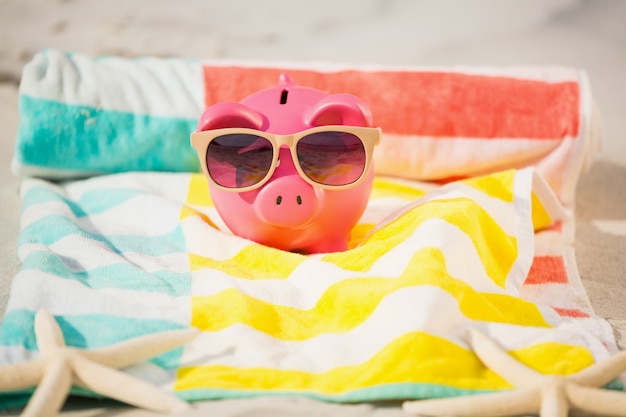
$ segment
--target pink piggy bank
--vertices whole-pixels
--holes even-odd
[[[278,249],[307,253],[333,252],[346,250],[350,232],[364,212],[371,192],[373,180],[372,157],[374,147],[380,140],[381,132],[379,128],[372,128],[372,117],[368,106],[357,97],[346,94],[330,94],[295,84],[286,74],[281,74],[278,85],[255,93],[238,102],[221,102],[206,109],[198,123],[198,130],[191,135],[191,142],[198,154],[217,211],[234,234]]]

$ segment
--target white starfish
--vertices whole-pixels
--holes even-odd
[[[470,333],[471,346],[484,364],[517,388],[506,392],[471,396],[404,402],[403,409],[408,413],[429,416],[485,417],[508,416],[539,412],[541,417],[567,417],[570,408],[586,412],[610,416],[626,416],[626,393],[598,388],[610,382],[626,370],[626,351],[620,352],[604,361],[594,364],[575,374],[564,377],[553,375],[543,375],[519,362],[505,352],[492,340],[483,334],[472,329]]]
[[[61,330],[53,316],[46,309],[40,309],[35,316],[35,334],[41,357],[32,361],[7,366],[0,369],[0,391],[15,390],[38,386],[22,413],[22,417],[50,417],[57,414],[68,395],[72,385],[84,387],[92,391],[123,402],[157,412],[176,412],[190,408],[189,404],[162,389],[117,370],[165,352],[182,345],[194,338],[199,332],[195,329],[177,330],[147,335],[106,347],[92,350],[83,350],[66,346]]]

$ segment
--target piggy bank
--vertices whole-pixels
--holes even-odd
[[[191,135],[191,142],[197,152],[204,173],[208,180],[210,194],[220,216],[234,234],[279,249],[303,253],[333,252],[346,250],[351,229],[356,225],[368,203],[373,181],[372,155],[374,146],[380,141],[381,130],[373,127],[370,109],[361,99],[349,94],[332,94],[298,85],[286,74],[281,74],[277,86],[259,91],[237,102],[221,102],[207,108],[199,120],[198,130]]]

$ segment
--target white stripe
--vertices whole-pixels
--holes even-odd
[[[542,206],[554,224],[558,221],[563,221],[563,230],[567,228],[567,222],[570,217],[573,221],[573,211],[565,208],[557,196],[552,184],[548,183],[545,178],[538,169],[533,168],[532,191],[541,203]],[[573,240],[571,242],[573,245]]]
[[[53,100],[69,104],[90,106],[98,109],[127,112],[144,115],[194,119],[198,118],[204,107],[204,83],[201,65],[180,59],[162,59],[149,57],[137,59],[129,59],[114,57],[105,57],[97,59],[78,54],[69,55],[56,50],[47,50],[38,54],[24,67],[19,93],[35,98]]]
[[[253,242],[231,234],[230,232],[218,230],[202,220],[199,216],[192,216],[186,218],[180,223],[182,228],[188,253],[205,257],[219,261],[223,261],[231,258],[236,255],[242,250],[253,243]]]
[[[522,297],[535,303],[539,303],[559,308],[580,310],[588,314],[593,314],[591,311],[586,309],[579,297],[582,295],[574,286],[567,283],[541,283],[543,284],[524,285],[519,292]]]
[[[104,236],[125,235],[132,235],[149,237],[162,235],[172,232],[179,224],[180,205],[168,201],[157,196],[142,194],[138,194],[128,200],[110,208],[103,212],[82,217],[76,217],[65,203],[61,201],[50,201],[30,206],[24,211],[21,217],[22,227],[27,227],[35,222],[52,215],[62,215],[85,232]]]
[[[40,357],[39,351],[35,350],[29,350],[25,348],[21,345],[15,346],[8,346],[0,345],[0,367],[6,365],[24,362],[36,359]]]
[[[110,235],[130,235],[151,237],[163,235],[169,233],[179,226],[180,205],[166,200],[158,196],[143,194],[138,195],[103,212],[76,219],[76,223],[84,230],[91,233]]]
[[[530,346],[538,342],[555,341],[571,344],[592,345],[602,353],[603,348],[593,341],[593,337],[579,330],[574,326],[565,326],[559,329],[477,322],[469,319],[460,311],[456,299],[444,290],[429,286],[421,286],[400,289],[384,298],[364,323],[345,333],[328,333],[301,341],[290,341],[280,340],[242,324],[237,324],[216,332],[204,332],[186,347],[181,362],[183,366],[211,365],[216,364],[243,368],[260,367],[284,370],[296,370],[315,373],[328,371],[337,367],[357,365],[366,361],[378,353],[387,345],[399,337],[410,332],[421,331],[447,340],[468,349],[465,339],[467,327],[471,326],[490,333],[506,349],[515,349]]]
[[[392,134],[383,134],[383,139],[374,154],[375,170],[377,174],[397,176],[422,180],[433,180],[459,176],[476,176],[507,169],[527,167],[549,156],[556,149],[573,142],[574,138],[535,139],[531,138],[482,138],[460,137],[439,137]]]
[[[535,232],[535,256],[562,256],[564,244],[562,235],[559,231],[549,230]]]
[[[101,242],[76,235],[70,235],[48,246],[31,243],[18,246],[18,257],[23,260],[32,253],[38,251],[50,252],[61,259],[68,270],[72,272],[86,272],[97,268],[123,264],[128,264],[145,272],[152,273],[166,270],[176,273],[184,273],[189,271],[188,257],[187,253],[172,253],[159,256],[152,256],[144,253],[132,252],[125,252],[121,254],[115,252]]]
[[[199,212],[207,217],[219,230],[224,232],[228,234],[233,234],[220,216],[217,210],[214,206],[204,206],[192,204],[187,204],[188,207]]]
[[[158,386],[164,389],[168,389],[174,392],[174,386],[177,376],[177,369],[171,370],[164,369],[153,363],[148,361],[144,361],[123,369],[123,372],[135,377],[149,382],[150,384]]]
[[[504,350],[513,350],[526,348],[536,344],[553,342],[568,345],[585,347],[590,350],[596,361],[603,360],[611,356],[612,348],[603,341],[611,341],[609,345],[615,345],[612,341],[613,337],[606,334],[599,336],[598,329],[610,329],[609,325],[602,319],[578,319],[575,323],[565,322],[555,314],[543,308],[539,307],[547,321],[556,327],[552,328],[540,328],[528,326],[514,326],[498,323],[486,323],[486,327],[481,329],[494,339]],[[595,333],[587,329],[595,329]]]
[[[176,297],[156,292],[118,289],[93,289],[73,280],[69,280],[35,270],[23,270],[17,274],[13,282],[12,294],[7,307],[7,311],[14,309],[23,309],[35,311],[42,307],[46,307],[53,315],[61,315],[100,314],[127,317],[137,319],[158,319],[188,325],[190,321],[190,301],[188,296]]]
[[[519,224],[516,235],[518,255],[511,266],[506,282],[506,288],[508,293],[517,295],[525,280],[530,270],[534,257],[534,226],[532,220],[532,196],[535,172],[533,168],[526,168],[516,172],[513,183],[513,192],[514,198],[513,202],[514,212],[517,216]]]
[[[346,279],[364,277],[386,277],[392,280],[403,273],[416,252],[424,248],[434,247],[442,250],[446,261],[446,269],[451,276],[467,283],[478,291],[500,293],[504,291],[488,277],[470,238],[458,228],[438,219],[429,219],[418,227],[412,235],[389,252],[378,259],[368,272],[361,273],[342,269],[334,264],[323,262],[313,257],[305,260],[292,272],[288,279],[249,280],[231,276],[221,270],[205,269],[192,272],[192,295],[197,296],[211,296],[230,288],[234,288],[252,297],[269,303],[301,309],[309,309],[314,307],[327,290],[333,285]]]
[[[377,224],[386,219],[389,215],[407,206],[407,200],[399,197],[384,197],[382,198],[370,199],[364,212],[358,223],[361,224]]]
[[[159,196],[177,202],[185,202],[189,187],[189,182],[192,174],[186,173],[131,172],[129,173],[111,174],[67,183],[63,188],[67,196],[73,200],[77,201],[86,193],[91,193],[95,191],[104,191],[111,190],[115,191],[124,190],[135,190],[152,195]]]
[[[54,200],[30,206],[24,210],[20,218],[21,226],[23,229],[36,222],[51,215],[61,215],[76,224],[76,218],[67,204],[60,200]]]

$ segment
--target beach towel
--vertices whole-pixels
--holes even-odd
[[[393,400],[443,397],[510,389],[510,385],[480,362],[465,338],[470,327],[486,333],[519,360],[544,373],[569,375],[613,354],[617,348],[610,326],[593,312],[577,271],[573,247],[573,206],[575,186],[582,169],[590,163],[599,135],[589,84],[583,71],[564,68],[398,68],[187,61],[182,59],[90,57],[46,49],[25,67],[20,92],[20,122],[13,169],[25,177],[21,190],[23,201],[18,255],[22,261],[0,329],[0,367],[38,357],[33,327],[35,311],[44,306],[56,319],[69,346],[97,348],[151,333],[194,327],[201,332],[191,343],[123,370],[187,400],[220,399],[266,395],[298,395],[338,402]],[[371,199],[344,252],[310,255],[280,251],[232,235],[218,216],[188,140],[204,107],[215,102],[239,99],[263,87],[272,87],[285,69],[300,85],[357,95],[367,101],[384,133],[376,157],[376,177]],[[0,393],[1,406],[27,401],[29,391]],[[618,378],[608,388],[624,389]]]

